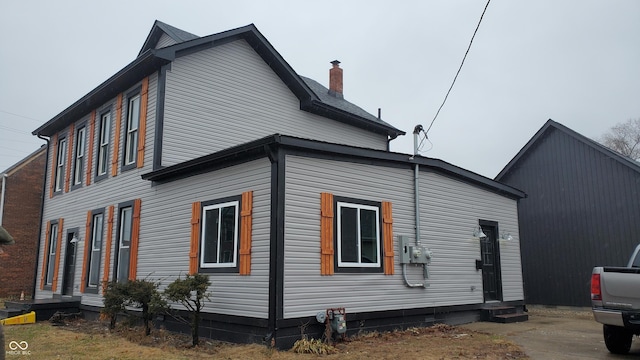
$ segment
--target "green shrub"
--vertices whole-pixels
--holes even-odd
[[[127,313],[127,307],[132,307],[142,309],[142,318],[145,329],[145,335],[149,335],[151,330],[151,323],[154,316],[166,312],[167,308],[166,302],[158,291],[158,284],[147,280],[136,280],[138,279],[125,282],[111,282],[107,284],[103,297],[104,307],[102,310],[102,314],[110,319],[110,330],[115,327],[117,315],[122,312]]]
[[[209,294],[206,292],[211,283],[208,275],[196,274],[192,275],[187,275],[184,280],[179,277],[166,288],[164,292],[166,299],[170,301],[178,302],[184,306],[191,315],[191,320],[190,322],[182,317],[174,314],[171,315],[177,320],[189,324],[191,328],[192,340],[192,345],[196,347],[199,343],[199,332],[200,314],[204,304],[204,300],[209,300]]]

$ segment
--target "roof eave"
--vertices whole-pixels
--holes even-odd
[[[381,124],[372,121],[340,109],[334,107],[319,100],[314,100],[302,105],[303,109],[313,113],[340,121],[359,128],[386,135],[393,139],[407,133],[394,127]]]
[[[149,50],[142,55],[67,108],[47,122],[32,132],[33,135],[51,136],[60,130],[68,126],[84,115],[113,98],[119,93],[139,82],[143,77],[150,74],[164,64],[168,63],[169,61],[156,56],[152,50]]]
[[[182,163],[177,164],[142,175],[142,179],[156,182],[163,183],[206,172],[225,163],[237,162],[241,159],[254,158],[258,156],[268,156],[268,149],[272,146],[279,146],[313,152],[331,154],[340,154],[342,158],[352,157],[354,158],[378,160],[396,164],[400,163],[409,166],[416,164],[434,169],[439,172],[447,174],[455,178],[463,179],[488,190],[513,199],[525,198],[526,194],[520,190],[453,165],[441,160],[384,151],[292,137],[279,134],[275,134]]]

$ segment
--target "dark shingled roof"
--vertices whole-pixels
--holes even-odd
[[[394,127],[352,103],[341,98],[329,94],[329,89],[328,89],[316,81],[312,79],[303,76],[299,76],[315,94],[319,99],[322,102],[333,107],[358,116],[376,123],[392,128]]]
[[[180,43],[191,40],[199,38],[199,36],[195,35],[162,22],[158,20],[156,20],[153,25],[151,30],[138,55],[139,56],[145,51],[149,49],[153,49],[156,45],[158,41],[161,37],[163,33],[167,35],[173,39],[176,43]]]
[[[242,39],[246,41],[283,81],[300,101],[300,109],[376,133],[387,135],[391,140],[406,133],[379,119],[353,104],[328,94],[328,89],[313,80],[299,76],[272,46],[253,24],[203,37],[199,37],[156,20],[144,44],[141,54],[131,63],[43,125],[33,131],[34,135],[52,136],[94,109],[113,98],[120,92],[135,84],[143,77],[150,74],[179,57],[188,55],[193,52],[217,46],[228,42]],[[180,42],[176,44],[158,49],[154,48],[163,33]]]

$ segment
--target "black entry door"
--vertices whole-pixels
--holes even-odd
[[[64,265],[63,280],[62,295],[73,295],[74,279],[75,272],[76,254],[76,248],[77,242],[73,242],[72,240],[74,237],[74,232],[68,232],[66,242],[66,252]]]
[[[486,237],[480,239],[482,262],[482,269],[483,291],[485,301],[492,301],[501,300],[501,287],[499,256],[499,250],[497,240],[497,226],[486,225],[482,225],[481,228]]]

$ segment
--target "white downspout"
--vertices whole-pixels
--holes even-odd
[[[2,223],[4,211],[5,194],[6,188],[6,182],[7,174],[3,172],[2,177],[2,183],[0,199],[0,225],[1,227]]]

